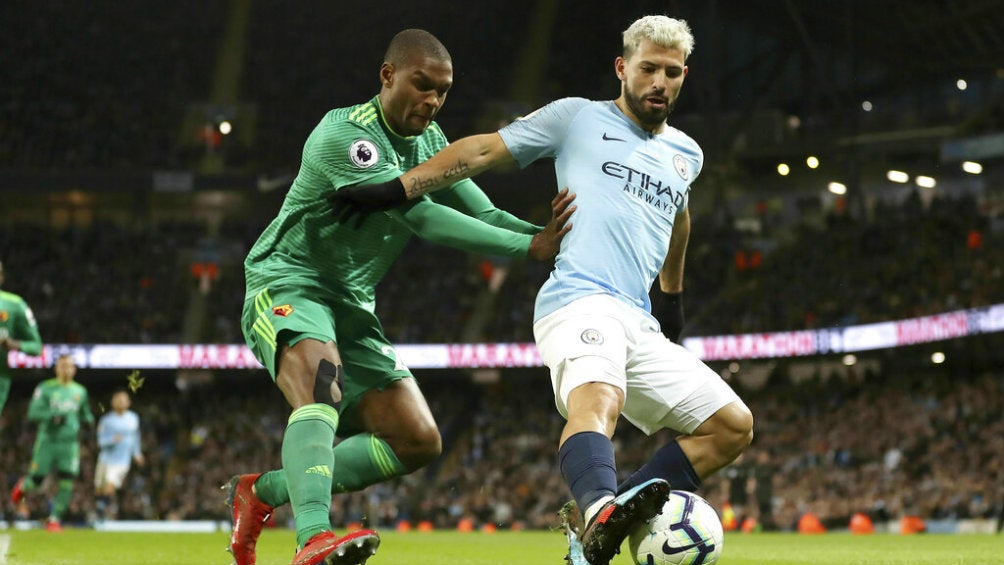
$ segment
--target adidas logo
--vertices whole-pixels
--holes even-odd
[[[332,477],[331,469],[326,465],[316,465],[306,469],[304,474],[315,474],[322,475],[328,477]]]

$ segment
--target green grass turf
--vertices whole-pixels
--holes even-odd
[[[908,536],[881,534],[862,536],[843,534],[804,536],[793,534],[731,534],[726,537],[721,565],[840,565],[857,564],[880,565],[1004,565],[1004,535],[930,535]],[[0,549],[5,536],[9,543],[6,555],[0,557],[1,565],[230,565],[230,555],[223,550],[227,543],[227,534],[166,534],[97,532],[80,529],[68,529],[60,535],[40,531],[0,531]],[[377,555],[369,560],[369,565],[564,565],[563,535],[552,532],[502,532],[494,534],[441,532],[400,534],[388,531],[381,534],[383,542]],[[292,532],[284,530],[267,530],[259,543],[258,565],[286,565],[292,560],[294,539]],[[611,565],[631,565],[630,557],[622,554]]]

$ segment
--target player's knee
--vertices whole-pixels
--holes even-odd
[[[406,439],[395,452],[402,464],[411,472],[430,464],[442,454],[442,440],[438,429],[434,426],[420,426],[411,430]]]
[[[737,403],[732,410],[729,410],[725,423],[722,445],[722,450],[729,461],[733,460],[741,454],[751,443],[754,435],[753,429],[754,423],[751,411],[741,403]]]
[[[341,403],[344,384],[344,369],[342,364],[335,364],[325,359],[321,359],[315,372],[313,387],[313,398],[315,402],[329,405],[337,411]]]

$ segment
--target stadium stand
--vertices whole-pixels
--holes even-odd
[[[774,228],[777,239],[791,242],[765,246],[763,236],[752,236],[715,224],[714,218],[696,215],[687,284],[688,335],[714,335],[832,327],[919,316],[1004,302],[1004,235],[972,197],[944,198],[935,199],[926,210],[914,201],[876,206],[873,219],[829,215],[821,227],[802,221]],[[0,226],[0,235],[11,245],[4,260],[11,280],[35,310],[46,341],[75,343],[231,343],[240,342],[238,319],[243,300],[242,259],[255,236],[224,229],[218,236],[209,236],[205,226],[196,222],[168,222],[136,229],[105,223],[77,229],[42,231],[15,224]],[[477,257],[414,240],[378,290],[378,312],[388,332],[398,343],[432,343],[530,341],[533,296],[549,271],[545,264]],[[199,278],[192,269],[211,261],[218,270],[205,292],[198,292]],[[743,265],[735,256],[757,245],[764,249],[756,266]],[[200,323],[185,321],[197,300]],[[537,209],[523,215],[542,222]],[[88,312],[88,316],[65,316],[66,312]],[[503,281],[493,291],[492,275]],[[484,311],[479,320],[470,321],[476,311]],[[194,323],[191,335],[183,331]],[[100,279],[101,285],[83,283]]]
[[[754,451],[735,465],[747,471],[760,450],[772,454],[773,522],[781,530],[794,531],[799,517],[810,509],[827,527],[846,527],[852,514],[862,512],[880,524],[911,512],[928,519],[994,518],[1001,511],[1004,422],[1004,373],[989,371],[974,373],[897,373],[894,369],[862,375],[849,368],[844,374],[822,374],[798,384],[778,374],[763,389],[743,391],[758,417]],[[552,408],[546,375],[538,370],[513,371],[495,384],[477,385],[460,373],[431,375],[422,379],[433,410],[443,430],[445,451],[440,463],[418,474],[353,495],[336,497],[333,514],[338,524],[365,523],[391,529],[400,519],[415,524],[426,519],[438,528],[454,528],[463,517],[479,526],[546,528],[554,524],[556,511],[567,498],[554,463],[554,442],[563,424]],[[143,417],[146,466],[131,473],[121,506],[122,519],[227,519],[218,488],[232,474],[276,465],[286,415],[261,374],[232,374],[222,383],[182,390],[160,384],[138,393],[135,407]],[[0,439],[11,448],[2,451],[5,484],[12,484],[29,455],[31,430],[18,419],[5,416]],[[626,471],[643,461],[665,436],[646,437],[625,424],[620,431],[619,466]],[[703,485],[702,494],[720,508],[730,499],[725,471]],[[77,490],[70,519],[85,521],[93,504],[87,488]],[[93,442],[84,444],[82,482],[93,477]],[[275,522],[282,525],[291,518],[286,508],[276,512]],[[24,411],[24,400],[9,406],[9,413]]]
[[[243,255],[276,209],[297,165],[304,136],[328,108],[368,99],[378,87],[376,70],[387,39],[402,26],[428,27],[450,47],[459,74],[440,123],[451,138],[491,129],[551,99],[569,95],[612,98],[611,58],[624,19],[616,2],[585,2],[556,22],[554,14],[527,18],[538,2],[485,2],[480,10],[455,11],[450,4],[395,5],[399,18],[340,2],[319,3],[308,13],[282,3],[181,1],[154,5],[102,2],[0,3],[0,52],[0,81],[0,250],[9,288],[28,300],[47,343],[239,343]],[[694,230],[688,255],[685,336],[809,329],[899,319],[1004,302],[1004,174],[1000,154],[989,154],[980,177],[958,172],[960,145],[992,148],[1004,131],[1003,13],[999,2],[982,2],[958,11],[937,0],[922,0],[898,7],[904,26],[881,27],[862,0],[854,0],[836,14],[789,1],[785,17],[773,17],[762,2],[739,3],[716,14],[709,3],[673,3],[693,23],[699,39],[687,92],[674,119],[705,147],[708,165],[693,195]],[[926,347],[874,352],[872,365],[818,370],[806,380],[794,379],[783,359],[770,369],[765,386],[741,390],[756,416],[756,440],[748,456],[706,483],[702,493],[719,507],[738,502],[732,483],[764,471],[758,456],[768,453],[771,520],[757,514],[763,525],[791,531],[810,510],[828,527],[844,527],[854,513],[864,513],[877,523],[909,514],[932,520],[1001,517],[1004,512],[1004,348],[1001,333],[943,343],[951,362],[938,366],[916,362]],[[459,524],[549,528],[567,495],[556,471],[554,444],[561,426],[543,369],[504,369],[495,383],[479,383],[469,371],[421,371],[419,375],[445,438],[442,460],[419,474],[337,499],[332,509],[337,524],[364,523],[389,529],[400,519],[452,529]],[[141,519],[227,519],[218,488],[233,473],[277,466],[286,412],[282,398],[262,371],[150,372],[133,405],[142,418],[147,465],[130,473],[119,517]],[[528,342],[535,290],[549,273],[546,264],[471,256],[415,241],[378,289],[378,315],[397,343]],[[47,372],[20,368],[0,422],[0,486],[10,489],[27,463],[34,431],[22,419],[31,389]],[[477,179],[499,206],[538,223],[546,220],[551,170],[536,166]],[[83,443],[81,481],[66,521],[84,524],[91,517],[94,444]],[[629,470],[660,442],[619,429],[619,467]],[[91,389],[97,412],[122,373],[82,369],[77,378]],[[936,190],[893,185],[880,176],[892,166],[937,175]],[[776,163],[801,159],[816,149],[830,168],[778,178]],[[929,58],[914,55],[952,25],[968,27]],[[849,177],[846,198],[824,192],[826,175]],[[219,133],[221,119],[233,120],[234,136]],[[284,526],[292,516],[280,508],[272,522]],[[0,508],[8,519],[14,510],[4,495]],[[658,12],[666,3],[639,2]],[[31,512],[44,515],[39,496]],[[955,82],[964,71],[969,89]]]

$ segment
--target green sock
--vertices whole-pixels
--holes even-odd
[[[33,476],[28,475],[23,478],[22,488],[24,492],[31,492],[35,490],[37,486],[37,482],[35,480]]]
[[[370,485],[386,481],[405,474],[407,470],[386,442],[370,433],[364,433],[352,436],[339,443],[333,450],[334,459],[338,463],[332,472],[331,494],[336,494],[359,491]],[[290,502],[284,470],[274,470],[263,474],[255,483],[255,491],[259,499],[271,506],[276,507]]]
[[[332,447],[338,423],[338,414],[331,406],[317,403],[303,406],[292,413],[289,419],[282,445],[282,461],[287,479],[289,495],[296,526],[298,547],[303,547],[310,538],[319,533],[330,529],[330,492],[334,459]]]
[[[288,490],[285,473],[282,469],[277,469],[262,474],[254,483],[254,491],[259,500],[274,508],[287,504],[290,500]]]
[[[336,494],[359,491],[369,486],[406,474],[407,470],[386,442],[370,433],[362,433],[347,438],[334,448],[334,454],[339,463],[333,476],[332,485],[332,494]]]
[[[71,479],[60,479],[58,482],[58,488],[54,500],[52,509],[50,513],[50,517],[55,519],[60,520],[71,500],[74,486],[74,481]]]

